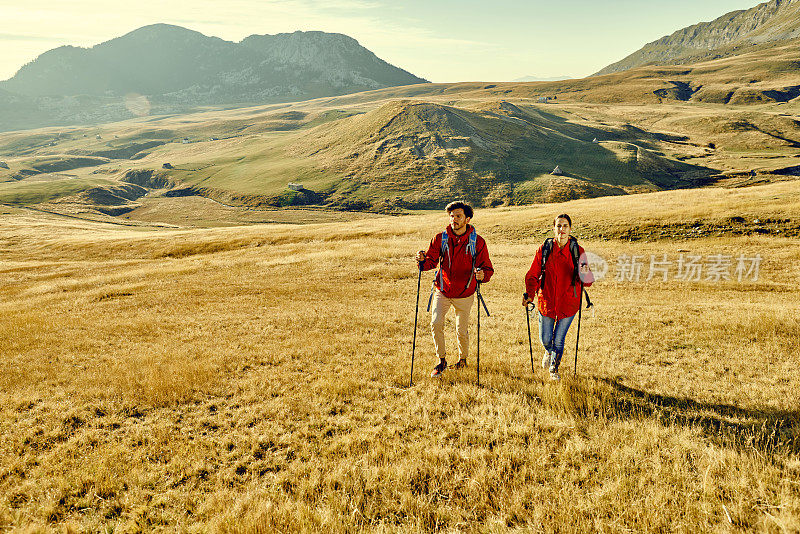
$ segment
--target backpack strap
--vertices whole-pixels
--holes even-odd
[[[443,231],[441,236],[440,259],[439,268],[434,278],[438,278],[439,282],[439,288],[443,287],[443,278],[442,267],[446,256],[450,255],[449,246],[449,238],[447,230]],[[471,256],[472,262],[472,273],[465,287],[468,288],[473,280],[477,253],[477,233],[473,228],[471,233],[470,233],[466,251]],[[429,297],[428,312],[429,310],[434,288],[432,287],[431,299]]]
[[[467,252],[472,255],[473,261],[473,268],[476,254],[477,238],[477,233],[473,230],[470,235],[468,244],[467,248]]]
[[[472,269],[471,274],[466,286],[468,289],[475,275],[475,271],[477,238],[477,232],[473,229],[469,237],[469,241],[467,247],[467,253],[471,254],[472,262]]]
[[[572,257],[574,267],[573,286],[579,283],[582,291],[586,299],[586,309],[592,308],[593,304],[590,299],[589,295],[580,278],[580,251],[577,239],[571,236],[570,239],[570,250]]]
[[[542,246],[542,253],[540,275],[539,281],[540,283],[540,288],[543,288],[544,284],[546,270],[545,266],[548,258],[552,250],[553,246],[553,238],[547,238]]]
[[[570,240],[569,244],[573,265],[573,277],[572,284],[573,286],[577,284],[579,280],[579,264],[580,252],[578,243],[576,238],[570,235]]]
[[[440,288],[443,287],[443,279],[442,268],[445,258],[449,251],[449,239],[448,234],[446,228],[441,235],[441,241],[440,258],[439,269],[435,276],[439,278]]]
[[[435,291],[435,283],[432,283],[431,290],[428,301],[427,306],[427,312],[430,312],[432,303],[432,299]]]

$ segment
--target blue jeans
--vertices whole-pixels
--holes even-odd
[[[555,353],[555,357],[551,360],[551,370],[557,371],[563,354],[566,335],[574,316],[563,318],[556,320],[552,318],[544,316],[539,313],[539,331],[541,343],[547,351],[551,351]]]

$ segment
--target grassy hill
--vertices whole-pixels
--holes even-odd
[[[198,230],[124,227],[0,206],[0,415],[0,524],[19,531],[179,530],[213,532],[649,531],[795,531],[800,529],[800,452],[796,344],[800,331],[797,285],[800,281],[800,181],[734,189],[710,188],[580,200],[539,206],[478,209],[473,221],[487,242],[497,273],[482,291],[493,315],[481,324],[481,387],[476,386],[474,315],[469,367],[434,381],[427,376],[434,362],[424,306],[420,313],[413,386],[408,388],[416,281],[413,254],[446,224],[445,213],[304,225],[268,225]],[[555,213],[570,212],[583,245],[606,260],[608,273],[590,289],[596,310],[582,315],[577,377],[572,368],[577,324],[571,330],[560,384],[550,383],[537,366],[532,373],[521,294],[523,276]],[[718,254],[762,258],[758,276],[724,279],[676,280],[679,257],[700,256],[704,265]],[[673,262],[668,280],[647,277],[650,255]],[[621,276],[620,266],[635,256],[645,262],[640,278]],[[454,347],[451,324],[446,328],[449,351]]]
[[[0,202],[28,206],[46,202],[44,208],[103,219],[110,211],[93,204],[80,187],[118,186],[110,182],[133,182],[150,190],[147,198],[134,199],[113,213],[134,217],[146,201],[149,222],[157,212],[154,198],[199,196],[246,209],[304,205],[389,212],[442,206],[456,195],[489,207],[690,187],[708,183],[744,185],[798,176],[797,148],[800,144],[800,101],[795,93],[800,84],[793,66],[800,60],[796,47],[781,44],[772,48],[687,66],[647,67],[587,79],[534,83],[465,83],[406,86],[302,102],[171,116],[146,117],[95,127],[58,128],[0,134],[0,198]],[[164,201],[164,217],[170,219],[175,200]],[[289,183],[301,183],[307,190],[297,193],[286,188]],[[563,174],[550,175],[557,165]]]
[[[422,102],[400,101],[388,103],[365,114],[327,124],[292,147],[292,152],[312,160],[346,178],[339,185],[331,200],[361,198],[370,203],[396,195],[396,203],[402,207],[440,206],[450,198],[466,198],[480,205],[515,204],[624,193],[637,188],[675,187],[703,174],[704,169],[669,160],[635,143],[645,144],[646,133],[630,141],[616,132],[575,123],[531,105],[516,105],[506,101],[482,103],[464,108]],[[550,175],[557,165],[564,174]]]
[[[186,121],[167,118],[144,124],[130,123],[60,134],[7,135],[0,154],[8,154],[8,169],[0,170],[0,199],[8,204],[20,201],[16,190],[48,174],[54,191],[69,192],[79,179],[103,177],[159,189],[167,186],[231,203],[254,206],[292,203],[295,199],[287,196],[286,185],[295,181],[314,193],[312,203],[355,209],[391,210],[438,207],[454,196],[467,198],[479,205],[505,205],[691,186],[716,171],[699,164],[687,164],[664,154],[659,147],[663,136],[621,123],[607,124],[573,119],[561,109],[538,106],[526,101],[466,100],[457,104],[404,99],[334,107],[319,102],[280,109],[253,110],[248,117],[237,118],[235,113],[214,112]],[[143,173],[158,177],[153,184],[136,181]],[[558,165],[562,175],[550,175]]]

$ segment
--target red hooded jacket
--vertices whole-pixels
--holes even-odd
[[[580,307],[581,288],[580,283],[572,284],[574,268],[572,257],[569,247],[569,241],[561,248],[554,240],[552,249],[547,259],[545,270],[544,288],[540,288],[541,265],[543,245],[539,247],[532,264],[525,277],[526,291],[532,299],[538,294],[537,308],[542,315],[555,319],[570,317],[577,313]],[[580,276],[584,281],[584,287],[589,287],[595,279],[590,272]],[[586,258],[584,249],[579,246],[581,264]]]
[[[448,245],[446,256],[442,262],[442,287],[440,287],[439,275],[435,277],[434,284],[447,298],[463,298],[471,296],[476,291],[477,281],[472,275],[473,259],[467,249],[470,234],[475,231],[474,227],[467,225],[467,230],[463,235],[457,236],[452,230],[450,226],[447,227]],[[494,272],[485,241],[482,237],[477,236],[476,243],[475,267],[482,269],[484,276],[483,284],[488,282]],[[442,233],[440,232],[431,240],[422,269],[426,271],[436,268],[440,261]]]

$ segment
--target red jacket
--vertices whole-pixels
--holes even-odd
[[[579,311],[580,303],[580,282],[572,285],[574,266],[568,243],[561,247],[554,240],[552,249],[547,259],[545,270],[544,288],[540,288],[541,261],[543,245],[539,247],[532,264],[525,277],[526,291],[532,299],[538,292],[537,308],[542,315],[555,319],[570,317]],[[594,279],[593,274],[589,273],[581,277],[584,281],[584,287],[590,287]],[[585,260],[585,250],[579,246],[581,260]]]
[[[476,278],[472,276],[473,262],[472,256],[467,249],[470,234],[475,231],[474,227],[467,225],[467,231],[461,236],[455,235],[450,226],[447,227],[448,245],[446,256],[441,263],[442,277],[442,283],[440,287],[439,275],[435,277],[434,284],[447,298],[467,298],[475,292],[477,285]],[[483,283],[488,282],[494,272],[485,241],[482,237],[477,236],[476,243],[475,267],[482,269],[484,276]],[[440,261],[442,233],[437,233],[430,243],[422,269],[426,271],[436,268]]]

